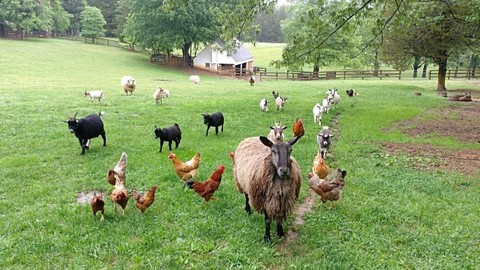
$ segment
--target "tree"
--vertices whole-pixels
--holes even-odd
[[[81,32],[83,36],[92,38],[92,42],[94,43],[96,37],[104,36],[105,31],[104,27],[106,23],[100,10],[95,7],[91,7],[87,6],[80,14],[81,24]]]
[[[114,34],[119,38],[119,40],[123,42],[125,37],[125,33],[124,33],[127,22],[127,19],[131,11],[132,0],[119,0],[117,4],[117,7],[115,11],[115,19],[114,21],[116,26]]]
[[[273,12],[260,12],[257,17],[255,22],[259,27],[259,32],[256,38],[257,41],[262,42],[267,42],[280,43],[284,42],[284,37],[280,26],[281,22],[287,18],[286,8],[285,6],[281,6],[274,9]]]
[[[74,35],[78,35],[80,31],[80,25],[81,27],[80,18],[80,14],[85,8],[86,4],[86,0],[63,0],[63,6],[65,11],[72,15],[71,18],[69,29],[70,34]]]
[[[70,20],[74,16],[65,11],[60,1],[61,0],[51,0],[53,14],[52,18],[53,20],[52,25],[52,29],[55,33],[60,32],[64,32],[68,29],[70,25]]]
[[[94,7],[96,7],[100,9],[104,18],[106,21],[106,36],[114,36],[116,31],[116,24],[115,19],[116,15],[116,11],[118,4],[119,0],[87,0],[88,5]]]

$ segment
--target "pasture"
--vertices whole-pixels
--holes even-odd
[[[0,268],[5,269],[125,269],[473,269],[480,265],[480,178],[478,173],[467,175],[457,171],[434,169],[439,159],[387,153],[383,143],[427,144],[453,151],[461,149],[480,150],[478,142],[464,141],[434,133],[413,137],[404,133],[397,123],[419,117],[437,119],[437,115],[425,114],[432,109],[452,106],[434,92],[436,81],[397,80],[279,81],[261,81],[251,87],[246,80],[202,75],[200,84],[194,85],[187,78],[196,71],[181,71],[150,64],[147,55],[122,49],[54,39],[0,40],[0,117],[1,121],[0,168]],[[264,217],[256,212],[249,216],[244,212],[244,196],[237,192],[232,175],[232,161],[228,155],[245,137],[266,135],[276,120],[288,126],[285,139],[292,137],[292,125],[297,117],[303,118],[306,134],[293,147],[292,154],[300,164],[303,180],[298,206],[311,197],[306,177],[317,150],[316,134],[322,127],[313,123],[312,106],[323,99],[328,88],[338,88],[341,98],[339,106],[323,117],[323,125],[329,125],[334,135],[331,152],[326,161],[331,169],[341,168],[348,171],[342,199],[330,210],[316,198],[297,223],[293,214],[283,227],[291,233],[285,243],[272,232],[272,243],[263,243]],[[197,152],[202,154],[198,180],[205,181],[220,163],[226,167],[221,184],[208,208],[200,197],[191,190],[184,189],[168,158],[168,143],[159,154],[159,141],[154,136],[154,125],[165,127],[177,122],[182,130],[182,141],[174,153],[185,162]],[[123,151],[128,154],[126,188],[144,191],[154,185],[159,186],[154,204],[141,215],[130,198],[124,216],[114,210],[109,195],[113,187],[106,182],[106,171],[114,167]],[[80,146],[63,121],[77,113],[80,118],[102,110],[108,144],[103,148],[100,137],[93,139],[89,151],[82,157]],[[77,202],[78,195],[93,190],[105,193],[105,221],[101,222],[92,215],[90,205]],[[225,131],[217,136],[212,128],[206,138],[202,113],[220,111],[225,115]],[[126,96],[120,86],[120,77],[130,75],[136,79],[137,87],[132,96]],[[272,90],[288,98],[284,112],[274,111]],[[170,97],[157,106],[151,94],[160,86],[170,90]],[[106,101],[92,101],[83,96],[84,90],[103,89]],[[446,81],[449,88],[479,89],[472,81]],[[260,113],[259,102],[263,97],[272,100],[268,113]],[[361,96],[348,99],[345,89],[356,88]],[[419,169],[418,164],[430,164],[429,169]],[[455,122],[459,115],[451,115],[451,120]],[[411,92],[421,92],[422,96],[414,96]]]

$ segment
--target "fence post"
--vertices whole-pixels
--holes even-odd
[[[448,79],[450,79],[451,70],[449,70],[448,73]]]
[[[343,71],[343,77],[345,81],[346,78],[346,71]]]
[[[431,80],[431,76],[432,70],[430,70],[429,73],[428,79]]]
[[[399,70],[399,80],[401,80],[401,70]]]
[[[278,80],[278,71],[276,71],[276,80]]]

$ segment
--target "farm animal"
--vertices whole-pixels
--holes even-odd
[[[316,103],[312,110],[313,114],[314,122],[315,124],[319,124],[321,125],[322,116],[323,112],[323,107],[318,103]]]
[[[68,128],[72,134],[73,132],[78,139],[82,149],[81,155],[84,155],[86,149],[89,149],[90,141],[91,139],[96,137],[101,136],[103,140],[103,146],[106,146],[106,136],[103,123],[100,117],[105,113],[101,112],[96,114],[89,115],[84,118],[80,119],[76,118],[78,111],[73,118],[70,118],[64,122],[68,124]]]
[[[300,118],[297,118],[295,123],[293,125],[293,133],[294,137],[299,136],[303,136],[305,133],[302,121]]]
[[[333,207],[333,201],[340,200],[343,189],[345,185],[345,178],[347,174],[347,171],[339,169],[337,169],[337,175],[335,179],[331,180],[320,179],[318,175],[311,173],[307,174],[309,179],[308,182],[311,189],[315,191],[320,196],[323,203],[330,201],[329,209]]]
[[[124,182],[125,184],[126,180],[126,172],[127,158],[127,154],[123,151],[119,160],[114,168],[107,171],[107,182],[112,185],[116,185],[115,184],[117,180],[118,179]]]
[[[195,84],[199,84],[200,82],[200,77],[197,75],[191,75],[190,77],[189,75],[189,80]]]
[[[163,89],[163,98],[168,98],[170,96],[170,92],[169,89]]]
[[[206,113],[202,115],[204,119],[204,124],[207,125],[206,136],[208,136],[208,132],[210,128],[211,127],[215,127],[215,131],[217,136],[218,134],[218,127],[221,126],[221,130],[223,133],[224,118],[223,114],[220,112],[214,112],[216,113],[210,114]]]
[[[119,204],[122,210],[122,214],[123,216],[125,212],[124,210],[126,207],[128,202],[129,196],[129,194],[125,187],[125,183],[117,178],[117,180],[115,184],[115,189],[111,191],[110,197],[112,201],[114,204],[114,209],[116,209],[116,205]]]
[[[459,101],[468,102],[472,101],[471,92],[464,92],[464,94],[460,94],[451,96],[447,99],[450,101]]]
[[[187,179],[195,178],[197,174],[197,170],[199,166],[201,159],[201,155],[198,151],[193,157],[193,158],[186,162],[182,162],[174,153],[170,152],[168,156],[169,159],[172,160],[173,166],[176,174],[184,181],[189,180]]]
[[[101,217],[100,221],[104,221],[104,206],[105,204],[103,196],[100,194],[96,195],[98,194],[94,191],[92,201],[91,199],[91,204],[93,215],[96,216],[96,213],[100,211],[101,213]]]
[[[312,172],[316,174],[321,179],[325,179],[328,175],[329,169],[325,162],[325,161],[320,152],[318,152],[314,159],[313,163]]]
[[[289,98],[283,98],[285,97],[278,96],[275,100],[277,112],[280,108],[283,113],[284,107],[284,105],[286,101]]]
[[[270,126],[270,130],[271,129],[268,135],[267,136],[268,139],[275,143],[283,142],[284,140],[283,130],[284,130],[288,127],[286,126],[281,126],[281,123],[276,121],[274,126]]]
[[[331,97],[329,95],[328,97],[323,99],[322,103],[322,107],[323,109],[322,113],[327,112],[325,113],[329,113],[330,105],[330,101]]]
[[[262,99],[260,102],[259,107],[260,105],[260,110],[263,112],[268,112],[268,105],[270,101],[266,99]]]
[[[132,95],[136,88],[136,82],[134,78],[130,76],[123,76],[121,80],[121,84],[122,88],[126,95],[128,95],[129,92],[131,96]]]
[[[276,99],[278,96],[279,98],[279,92],[272,91],[273,98]]]
[[[354,89],[348,89],[350,90],[346,90],[346,92],[349,97],[358,96],[358,92]]]
[[[247,214],[251,214],[251,207],[264,214],[265,220],[265,226],[264,241],[267,242],[271,241],[270,230],[271,221],[275,220],[277,224],[276,229],[278,237],[283,237],[284,233],[282,224],[292,212],[299,195],[302,178],[301,170],[297,162],[290,154],[292,150],[292,146],[297,142],[300,137],[294,137],[289,142],[274,143],[267,138],[263,137],[253,137],[247,138],[240,142],[233,156],[234,162],[233,166],[234,178],[236,184],[237,190],[245,195],[245,210]]]
[[[165,95],[164,89],[163,89],[160,87],[154,91],[153,96],[154,99],[157,105],[158,103],[162,104],[162,101]]]
[[[93,90],[89,91],[84,91],[84,95],[85,97],[89,97],[91,102],[93,102],[94,99],[98,99],[99,103],[103,98],[104,101],[104,94],[103,90]]]
[[[333,136],[330,132],[328,128],[328,126],[323,126],[322,130],[317,134],[317,142],[319,146],[319,150],[321,154],[322,158],[326,159],[325,158],[328,150],[329,150],[331,143],[331,139]]]
[[[251,75],[249,78],[249,82],[251,86],[254,86],[254,84],[256,81],[256,79],[254,75]]]
[[[143,214],[146,209],[154,202],[155,198],[155,193],[158,187],[159,186],[153,186],[145,193],[138,193],[135,189],[133,192],[133,196],[136,202],[135,207],[140,210],[142,214]]]
[[[208,207],[208,201],[211,199],[215,201],[217,200],[213,196],[214,192],[218,189],[222,179],[222,174],[224,173],[225,167],[222,165],[218,165],[217,169],[215,170],[207,180],[203,182],[199,182],[191,179],[187,180],[184,185],[188,186],[189,188],[194,190],[197,194],[205,200],[206,207]]]
[[[166,128],[158,128],[155,124],[154,128],[155,138],[160,140],[160,148],[159,152],[162,152],[163,145],[165,141],[167,141],[169,145],[169,149],[171,152],[172,148],[172,141],[176,142],[175,143],[175,148],[178,148],[179,145],[181,140],[181,131],[179,126],[177,123],[173,123],[175,124]]]
[[[330,105],[331,104],[333,108],[334,107],[338,104],[340,100],[340,96],[336,88],[332,89],[329,89],[327,92],[328,97]]]

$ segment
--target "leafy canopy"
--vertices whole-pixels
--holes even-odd
[[[83,36],[88,37],[94,38],[103,36],[105,32],[104,25],[105,27],[106,22],[100,10],[95,7],[91,7],[87,6],[84,11],[81,12],[80,17],[82,27],[81,32]]]

